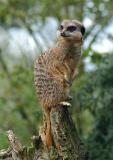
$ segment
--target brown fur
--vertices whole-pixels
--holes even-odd
[[[76,73],[77,65],[81,56],[81,47],[83,40],[83,36],[81,32],[81,28],[82,24],[79,22],[75,20],[66,20],[62,22],[63,28],[64,29],[60,29],[60,35],[62,31],[63,32],[65,33],[67,37],[61,36],[58,39],[57,43],[55,47],[50,49],[45,53],[39,56],[35,64],[35,81],[36,89],[37,93],[45,112],[45,116],[47,124],[46,137],[47,145],[49,148],[52,144],[51,124],[50,123],[50,111],[51,107],[53,107],[66,100],[68,96],[71,84],[75,78]],[[67,31],[67,27],[71,25],[75,25],[76,26],[76,30],[75,31],[71,33]]]

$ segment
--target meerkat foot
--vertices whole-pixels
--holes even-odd
[[[71,104],[68,102],[65,101],[58,103],[63,106],[71,107]]]

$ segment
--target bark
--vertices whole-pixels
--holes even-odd
[[[68,111],[68,108],[64,106],[60,106],[57,108],[53,108],[51,112],[51,117],[52,131],[54,138],[55,146],[59,146],[59,150],[57,150],[59,154],[62,158],[64,160],[86,160],[87,158],[87,152],[84,145],[80,139],[77,133],[77,131],[70,115]]]
[[[53,145],[49,150],[46,146],[44,142],[44,139],[43,132],[45,124],[44,125],[41,129],[40,132],[40,136],[33,136],[32,139],[32,145],[29,147],[27,147],[23,146],[19,140],[11,130],[7,132],[10,145],[10,147],[6,150],[1,150],[0,153],[0,160],[2,159],[11,160],[87,160],[88,158],[88,154],[86,149],[84,145],[81,141],[77,133],[76,127],[75,126],[70,115],[67,107],[65,106],[58,106],[54,108],[52,108],[50,116],[51,120],[52,131],[54,143],[54,147]]]

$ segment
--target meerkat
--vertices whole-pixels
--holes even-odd
[[[85,31],[85,27],[79,21],[75,20],[64,20],[58,29],[58,34],[59,34],[57,42],[55,46],[55,47],[49,49],[49,50],[38,57],[35,64],[35,79],[36,91],[42,106],[43,106],[45,116],[46,124],[46,129],[45,133],[46,137],[46,143],[49,148],[52,144],[52,137],[51,128],[50,115],[51,107],[55,107],[59,104],[64,105],[68,105],[70,104],[66,101],[69,99],[69,94],[70,88],[76,76],[77,65],[78,65],[81,55],[81,48]]]

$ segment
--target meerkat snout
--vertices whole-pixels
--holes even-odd
[[[61,32],[60,35],[64,37],[66,36],[65,32]]]

